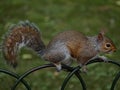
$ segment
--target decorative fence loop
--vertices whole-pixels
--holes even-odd
[[[115,78],[112,83],[111,88],[110,90],[114,90],[115,86],[117,83],[120,77],[120,70],[119,72],[115,77]],[[120,63],[118,63],[112,60],[108,60],[107,63],[110,63],[115,65],[119,67],[120,67]],[[99,59],[96,59],[92,61],[88,62],[88,64],[99,62],[103,62],[103,60],[102,60],[98,58]]]
[[[47,64],[45,65],[33,68],[30,70],[29,70],[22,75],[21,76],[17,81],[12,88],[12,90],[16,90],[15,89],[20,82],[22,79],[23,81],[23,78],[27,76],[33,72],[34,72],[41,69],[50,67],[54,67],[55,66],[51,64]]]
[[[19,79],[19,76],[16,74],[10,71],[4,70],[5,69],[0,69],[0,72],[8,75],[13,77],[17,79]],[[30,86],[29,86],[25,80],[21,80],[21,81],[27,89],[27,90],[31,90]]]
[[[5,74],[9,75],[17,79],[17,80],[11,89],[11,90],[15,90],[17,86],[20,82],[22,82],[24,86],[25,86],[27,90],[31,90],[31,88],[24,79],[26,77],[30,74],[36,71],[46,68],[55,67],[53,64],[44,64],[46,65],[39,66],[31,69],[27,71],[23,74],[20,76],[19,76],[16,74],[12,72],[2,69],[0,69],[0,73],[1,72]],[[82,86],[82,89],[85,90],[87,89],[86,84],[80,74],[81,73],[80,69],[81,67],[80,66],[74,67],[70,67],[66,65],[62,64],[62,69],[65,71],[69,72],[65,79],[64,80],[61,86],[61,90],[65,90],[65,88],[67,84],[74,74],[76,76],[80,82]],[[112,83],[111,88],[110,90],[114,90],[115,87],[117,83],[120,78],[120,70],[116,75]],[[99,58],[96,59],[91,61],[86,64],[88,65],[94,63],[102,62],[104,61]],[[110,63],[115,65],[119,67],[120,67],[120,64],[112,60],[108,60],[107,63]]]
[[[111,90],[114,90],[115,86],[117,83],[120,77],[120,71],[116,76],[114,80],[113,81],[111,88]]]
[[[86,83],[85,85],[84,81],[79,73],[80,71],[79,72],[80,67],[78,67],[80,66],[76,67],[73,71],[69,73],[67,77],[65,79],[62,85],[61,90],[64,90],[67,83],[74,74],[75,74],[80,81],[82,85],[83,90],[86,90]]]

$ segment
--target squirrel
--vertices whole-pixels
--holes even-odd
[[[39,28],[33,23],[28,22],[30,21],[22,21],[17,24],[12,26],[11,26],[9,31],[5,37],[5,39],[3,42],[3,46],[2,51],[5,58],[8,63],[14,67],[18,66],[17,65],[17,58],[18,52],[19,52],[21,47],[25,46],[34,50],[40,57],[49,62],[55,65],[57,70],[59,71],[62,69],[61,65],[62,63],[66,65],[71,65],[72,61],[75,60],[81,67],[86,65],[88,61],[89,61],[97,57],[101,58],[104,60],[106,60],[107,59],[103,57],[98,55],[101,53],[111,53],[116,51],[116,47],[111,39],[105,36],[105,33],[102,31],[98,33],[100,34],[93,36],[87,36],[80,32],[74,30],[70,30],[62,32],[57,35],[47,44],[46,46],[42,40],[41,34]]]

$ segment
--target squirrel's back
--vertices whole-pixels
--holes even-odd
[[[41,37],[40,33],[38,29],[33,23],[30,23],[27,21],[23,22],[19,22],[21,23],[14,25],[11,27],[10,27],[9,31],[5,37],[5,39],[3,43],[3,54],[8,63],[9,63],[14,67],[16,67],[17,63],[16,61],[17,55],[19,51],[20,48],[24,46],[30,47],[31,48],[35,51],[38,52],[45,48],[45,47],[44,43],[40,40],[41,38]]]
[[[81,49],[85,46],[88,39],[83,33],[77,31],[71,30],[67,30],[69,31],[65,31],[61,33],[60,33],[53,38],[48,45],[47,48],[53,48],[51,49],[55,48],[60,49],[58,48],[62,47],[57,44],[63,43],[68,49],[70,53],[73,57],[76,57],[78,49],[79,50],[83,50]]]
[[[75,40],[76,41],[76,38],[77,40],[80,40],[80,41],[86,39],[87,39],[86,36],[82,33],[81,32],[75,31],[74,30],[68,30],[68,31],[65,31],[60,33],[54,37],[50,42],[49,44],[51,43],[53,43],[58,41],[67,42],[67,41],[74,41]],[[80,40],[80,39],[82,39]]]

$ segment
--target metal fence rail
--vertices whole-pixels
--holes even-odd
[[[13,72],[2,69],[0,69],[0,72],[10,76],[16,78],[16,81],[14,85],[13,86],[12,88],[11,86],[11,90],[16,90],[17,85],[21,82],[26,88],[26,90],[31,90],[31,88],[28,84],[24,79],[26,77],[32,73],[39,70],[46,68],[56,67],[52,64],[44,64],[46,65],[39,66],[31,69],[27,71],[23,74],[20,76]],[[74,74],[76,76],[80,82],[81,86],[82,84],[82,89],[85,90],[87,90],[86,84],[82,77],[81,78],[80,72],[81,74],[80,68],[82,68],[78,66],[76,67],[71,67],[64,65],[62,65],[62,69],[65,71],[69,72],[65,79],[64,80],[61,86],[61,90],[65,90],[65,88],[67,84]],[[112,83],[111,88],[110,90],[114,90],[115,87],[117,83],[120,78],[120,70],[116,75]],[[94,63],[103,62],[103,60],[102,60],[98,58],[98,59],[93,60],[87,63],[87,65]],[[108,60],[108,64],[109,63],[116,65],[116,66],[120,67],[120,63],[118,63],[112,60]]]

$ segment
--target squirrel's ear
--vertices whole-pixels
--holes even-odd
[[[100,31],[99,33],[100,33],[104,36],[107,31],[103,29],[103,30]]]
[[[102,32],[100,32],[97,37],[97,41],[99,42],[103,41],[104,37],[104,33]]]
[[[100,33],[104,36],[106,32],[107,34],[108,30],[107,28],[101,28]]]

